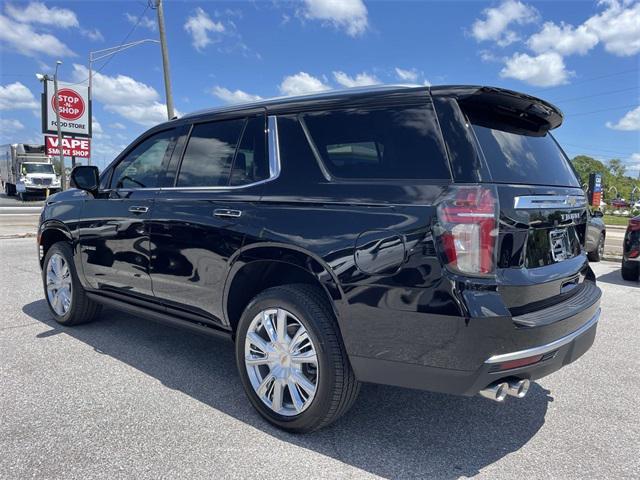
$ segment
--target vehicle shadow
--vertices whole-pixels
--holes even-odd
[[[611,284],[615,285],[619,285],[631,287],[640,287],[640,281],[630,281],[622,279],[620,268],[604,274],[597,277],[597,282],[602,282]]]
[[[467,398],[375,385],[363,385],[359,398],[350,412],[332,426],[312,434],[292,435],[274,428],[260,417],[245,398],[236,370],[233,345],[225,340],[202,336],[142,319],[106,308],[97,322],[75,327],[62,327],[52,319],[45,301],[39,300],[23,306],[23,313],[52,329],[37,336],[43,339],[60,334],[66,334],[94,348],[96,352],[110,356],[154,377],[164,384],[281,440],[322,454],[371,473],[387,478],[455,478],[475,475],[482,469],[524,446],[543,425],[549,402],[553,401],[549,391],[533,383],[529,394],[522,400],[509,399],[501,405],[479,397]]]

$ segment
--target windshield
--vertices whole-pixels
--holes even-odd
[[[22,164],[22,168],[23,174],[41,173],[50,174],[54,174],[53,164],[35,163],[26,163]]]
[[[485,127],[477,125],[472,126],[479,142],[494,182],[579,187],[579,183],[566,157],[551,135],[547,133],[543,136],[529,136]]]

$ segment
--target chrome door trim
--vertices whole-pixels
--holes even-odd
[[[587,205],[586,199],[584,195],[533,195],[529,196],[516,196],[514,199],[514,209],[552,209],[581,208]]]
[[[281,170],[281,165],[279,143],[277,123],[277,116],[271,115],[267,117],[268,121],[267,138],[268,146],[269,178],[243,185],[211,186],[181,187],[165,187],[159,189],[162,191],[225,191],[242,189],[259,185],[275,180],[279,177]]]

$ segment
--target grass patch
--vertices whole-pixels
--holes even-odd
[[[627,226],[630,217],[611,215],[604,215],[603,219],[606,225]]]

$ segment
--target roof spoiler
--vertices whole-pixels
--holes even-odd
[[[432,87],[431,92],[433,96],[455,97],[460,107],[474,123],[491,128],[511,131],[515,133],[533,136],[543,136],[550,130],[557,128],[562,124],[563,116],[561,110],[552,104],[538,98],[514,91],[491,87]]]

